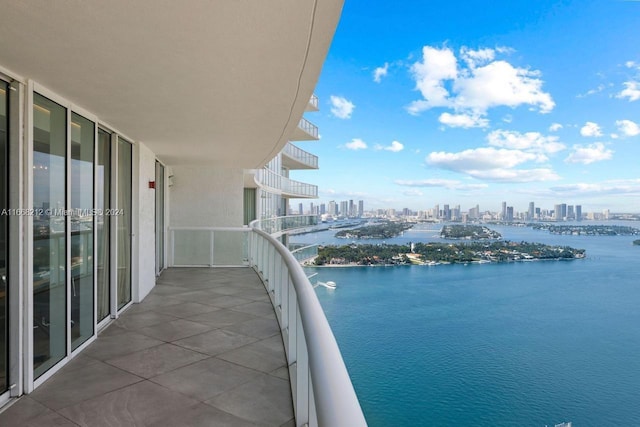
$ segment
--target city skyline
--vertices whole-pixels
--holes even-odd
[[[347,2],[316,91],[323,103],[320,114],[312,119],[321,129],[320,141],[300,144],[311,149],[322,159],[319,171],[304,176],[305,180],[319,185],[319,204],[334,200],[363,199],[370,209],[401,206],[418,211],[433,200],[449,200],[449,204],[499,206],[504,198],[525,210],[531,199],[540,205],[551,206],[566,199],[591,211],[640,212],[640,176],[637,165],[640,154],[640,52],[634,42],[640,13],[639,2],[503,2],[490,8],[477,1],[451,3],[432,8],[422,2],[410,1],[392,5]]]

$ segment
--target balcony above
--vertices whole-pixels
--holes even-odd
[[[282,165],[291,170],[318,169],[318,157],[315,155],[303,150],[289,142],[284,148],[282,152]]]
[[[268,169],[259,169],[256,174],[256,182],[263,187],[267,187],[280,193],[285,197],[294,198],[318,198],[318,186],[293,180],[289,178],[280,175]]]
[[[312,112],[319,111],[319,102],[318,97],[314,94],[313,94],[310,99],[308,104],[305,110],[307,112]]]
[[[318,127],[304,118],[302,118],[299,122],[297,127],[288,138],[292,141],[319,140],[319,136]]]

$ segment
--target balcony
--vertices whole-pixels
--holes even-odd
[[[310,99],[305,111],[310,112],[320,111],[319,110],[319,102],[318,97],[314,94],[313,94]]]
[[[230,425],[367,426],[335,339],[310,282],[294,256],[274,237],[259,228],[262,222],[253,222],[253,228],[171,228],[170,254],[172,265],[178,260],[183,265],[234,265],[217,268],[170,268],[163,273],[152,292],[142,303],[134,305],[103,331],[95,342],[31,394],[23,397],[0,414],[0,425],[94,425],[99,419],[114,425]]]
[[[315,155],[303,150],[289,142],[288,142],[282,151],[282,160],[283,166],[291,170],[318,169],[318,157]]]
[[[286,197],[295,198],[318,198],[318,187],[315,185],[305,183],[293,180],[282,176],[268,169],[258,169],[256,175],[257,182],[263,186],[268,187],[274,190],[279,191]]]
[[[301,118],[297,127],[292,134],[289,139],[293,141],[319,140],[319,136],[318,127],[313,124],[304,118]]]

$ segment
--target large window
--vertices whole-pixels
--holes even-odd
[[[34,376],[38,377],[66,356],[67,335],[66,240],[66,226],[65,215],[60,211],[66,209],[66,173],[67,109],[36,93],[34,97],[33,115],[33,207],[36,214],[33,218],[33,358]]]

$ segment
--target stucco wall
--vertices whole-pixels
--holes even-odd
[[[241,227],[243,220],[243,194],[244,182],[242,169],[223,169],[199,166],[172,166],[172,184],[170,188],[170,226],[177,227]]]
[[[136,302],[141,301],[152,289],[155,285],[155,190],[149,188],[149,181],[155,181],[155,156],[153,152],[143,144],[138,144],[138,203],[137,203],[139,214],[137,218],[137,242],[138,258],[139,262],[137,272],[138,294],[133,296]]]

